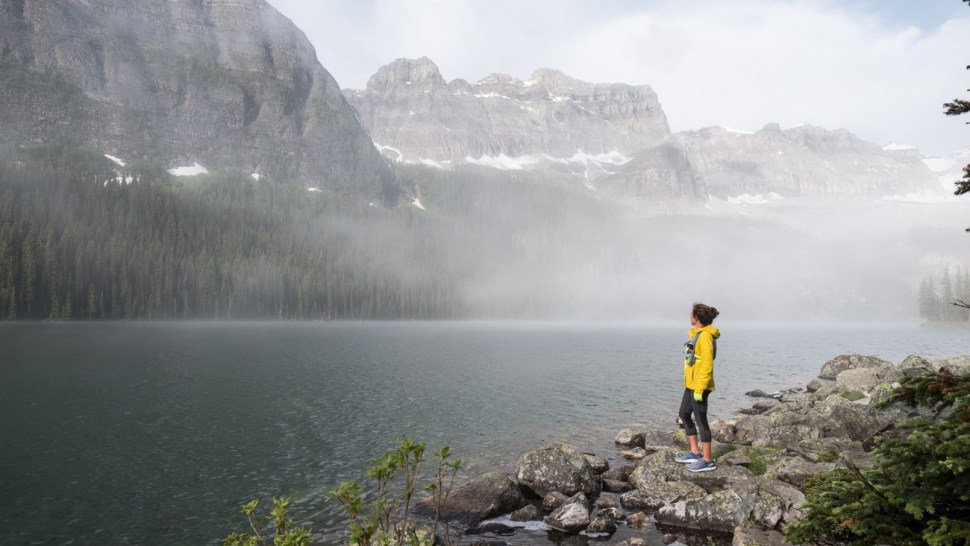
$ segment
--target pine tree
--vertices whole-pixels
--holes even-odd
[[[953,102],[944,103],[945,111],[945,115],[952,116],[961,115],[970,112],[970,101],[961,99],[954,99]],[[964,174],[961,180],[955,182],[956,188],[955,195],[961,195],[970,191],[970,163],[964,167]],[[970,6],[970,0],[963,0],[969,4]],[[970,71],[970,64],[966,68]]]

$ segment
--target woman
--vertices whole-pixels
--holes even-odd
[[[690,320],[692,328],[688,332],[690,339],[685,345],[684,383],[685,387],[679,414],[688,437],[690,450],[676,458],[676,462],[689,463],[687,469],[694,472],[716,471],[716,464],[712,457],[711,448],[712,437],[707,417],[708,399],[715,386],[713,375],[713,368],[716,355],[716,341],[720,336],[719,330],[711,324],[719,313],[717,309],[697,302],[693,307]],[[698,440],[700,435],[700,447]]]

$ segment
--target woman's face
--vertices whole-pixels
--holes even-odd
[[[694,327],[700,327],[701,325],[697,318],[692,314],[690,318],[690,324]]]

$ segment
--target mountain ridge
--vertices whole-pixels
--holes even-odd
[[[752,193],[773,193],[788,197],[835,198],[885,198],[900,195],[939,195],[938,178],[915,151],[883,147],[863,141],[846,129],[831,130],[808,125],[783,130],[771,122],[758,132],[746,133],[708,128],[672,134],[658,97],[650,86],[587,83],[550,68],[538,68],[526,82],[498,72],[472,84],[460,79],[447,82],[431,59],[398,59],[378,69],[363,90],[343,89],[343,93],[356,110],[378,149],[391,161],[445,169],[459,169],[474,166],[513,171],[523,170],[579,178],[592,190],[600,189],[616,197],[650,201],[687,198],[691,203],[711,197],[729,198]],[[686,158],[684,162],[673,150],[678,148]]]
[[[339,194],[394,201],[393,175],[375,150],[332,76],[317,60],[315,51],[303,32],[264,0],[228,0],[216,3],[182,0],[130,3],[120,0],[92,0],[85,2],[22,0],[0,0],[0,101],[0,139],[6,142],[32,143],[61,138],[95,145],[118,158],[160,162],[167,168],[199,163],[210,169],[237,171],[297,180]]]

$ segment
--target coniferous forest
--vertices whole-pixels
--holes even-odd
[[[174,177],[160,165],[137,160],[121,168],[96,149],[60,143],[0,149],[0,320],[259,319],[286,320],[358,320],[549,316],[562,310],[561,286],[538,270],[575,269],[576,258],[549,241],[559,236],[583,248],[602,248],[609,235],[588,229],[611,213],[581,194],[556,185],[526,184],[486,174],[456,178],[416,168],[397,173],[413,187],[420,185],[426,202],[435,202],[449,214],[418,208],[404,198],[404,205],[388,208],[324,192],[308,192],[304,185],[241,173]],[[514,190],[517,199],[510,205],[506,196]]]
[[[436,249],[418,244],[389,250],[376,229],[369,241],[366,233],[340,228],[352,220],[398,223],[420,242],[422,225],[406,210],[376,210],[308,192],[304,188],[245,175],[217,174],[181,179],[170,176],[163,168],[146,163],[129,165],[122,172],[98,151],[61,144],[4,149],[0,166],[0,302],[3,319],[95,320],[100,319],[359,319],[451,317],[461,313],[447,278],[434,276],[435,268],[420,268],[426,274],[403,279],[400,273],[376,266],[372,259],[386,252],[406,253],[405,260],[414,263],[434,263]]]

